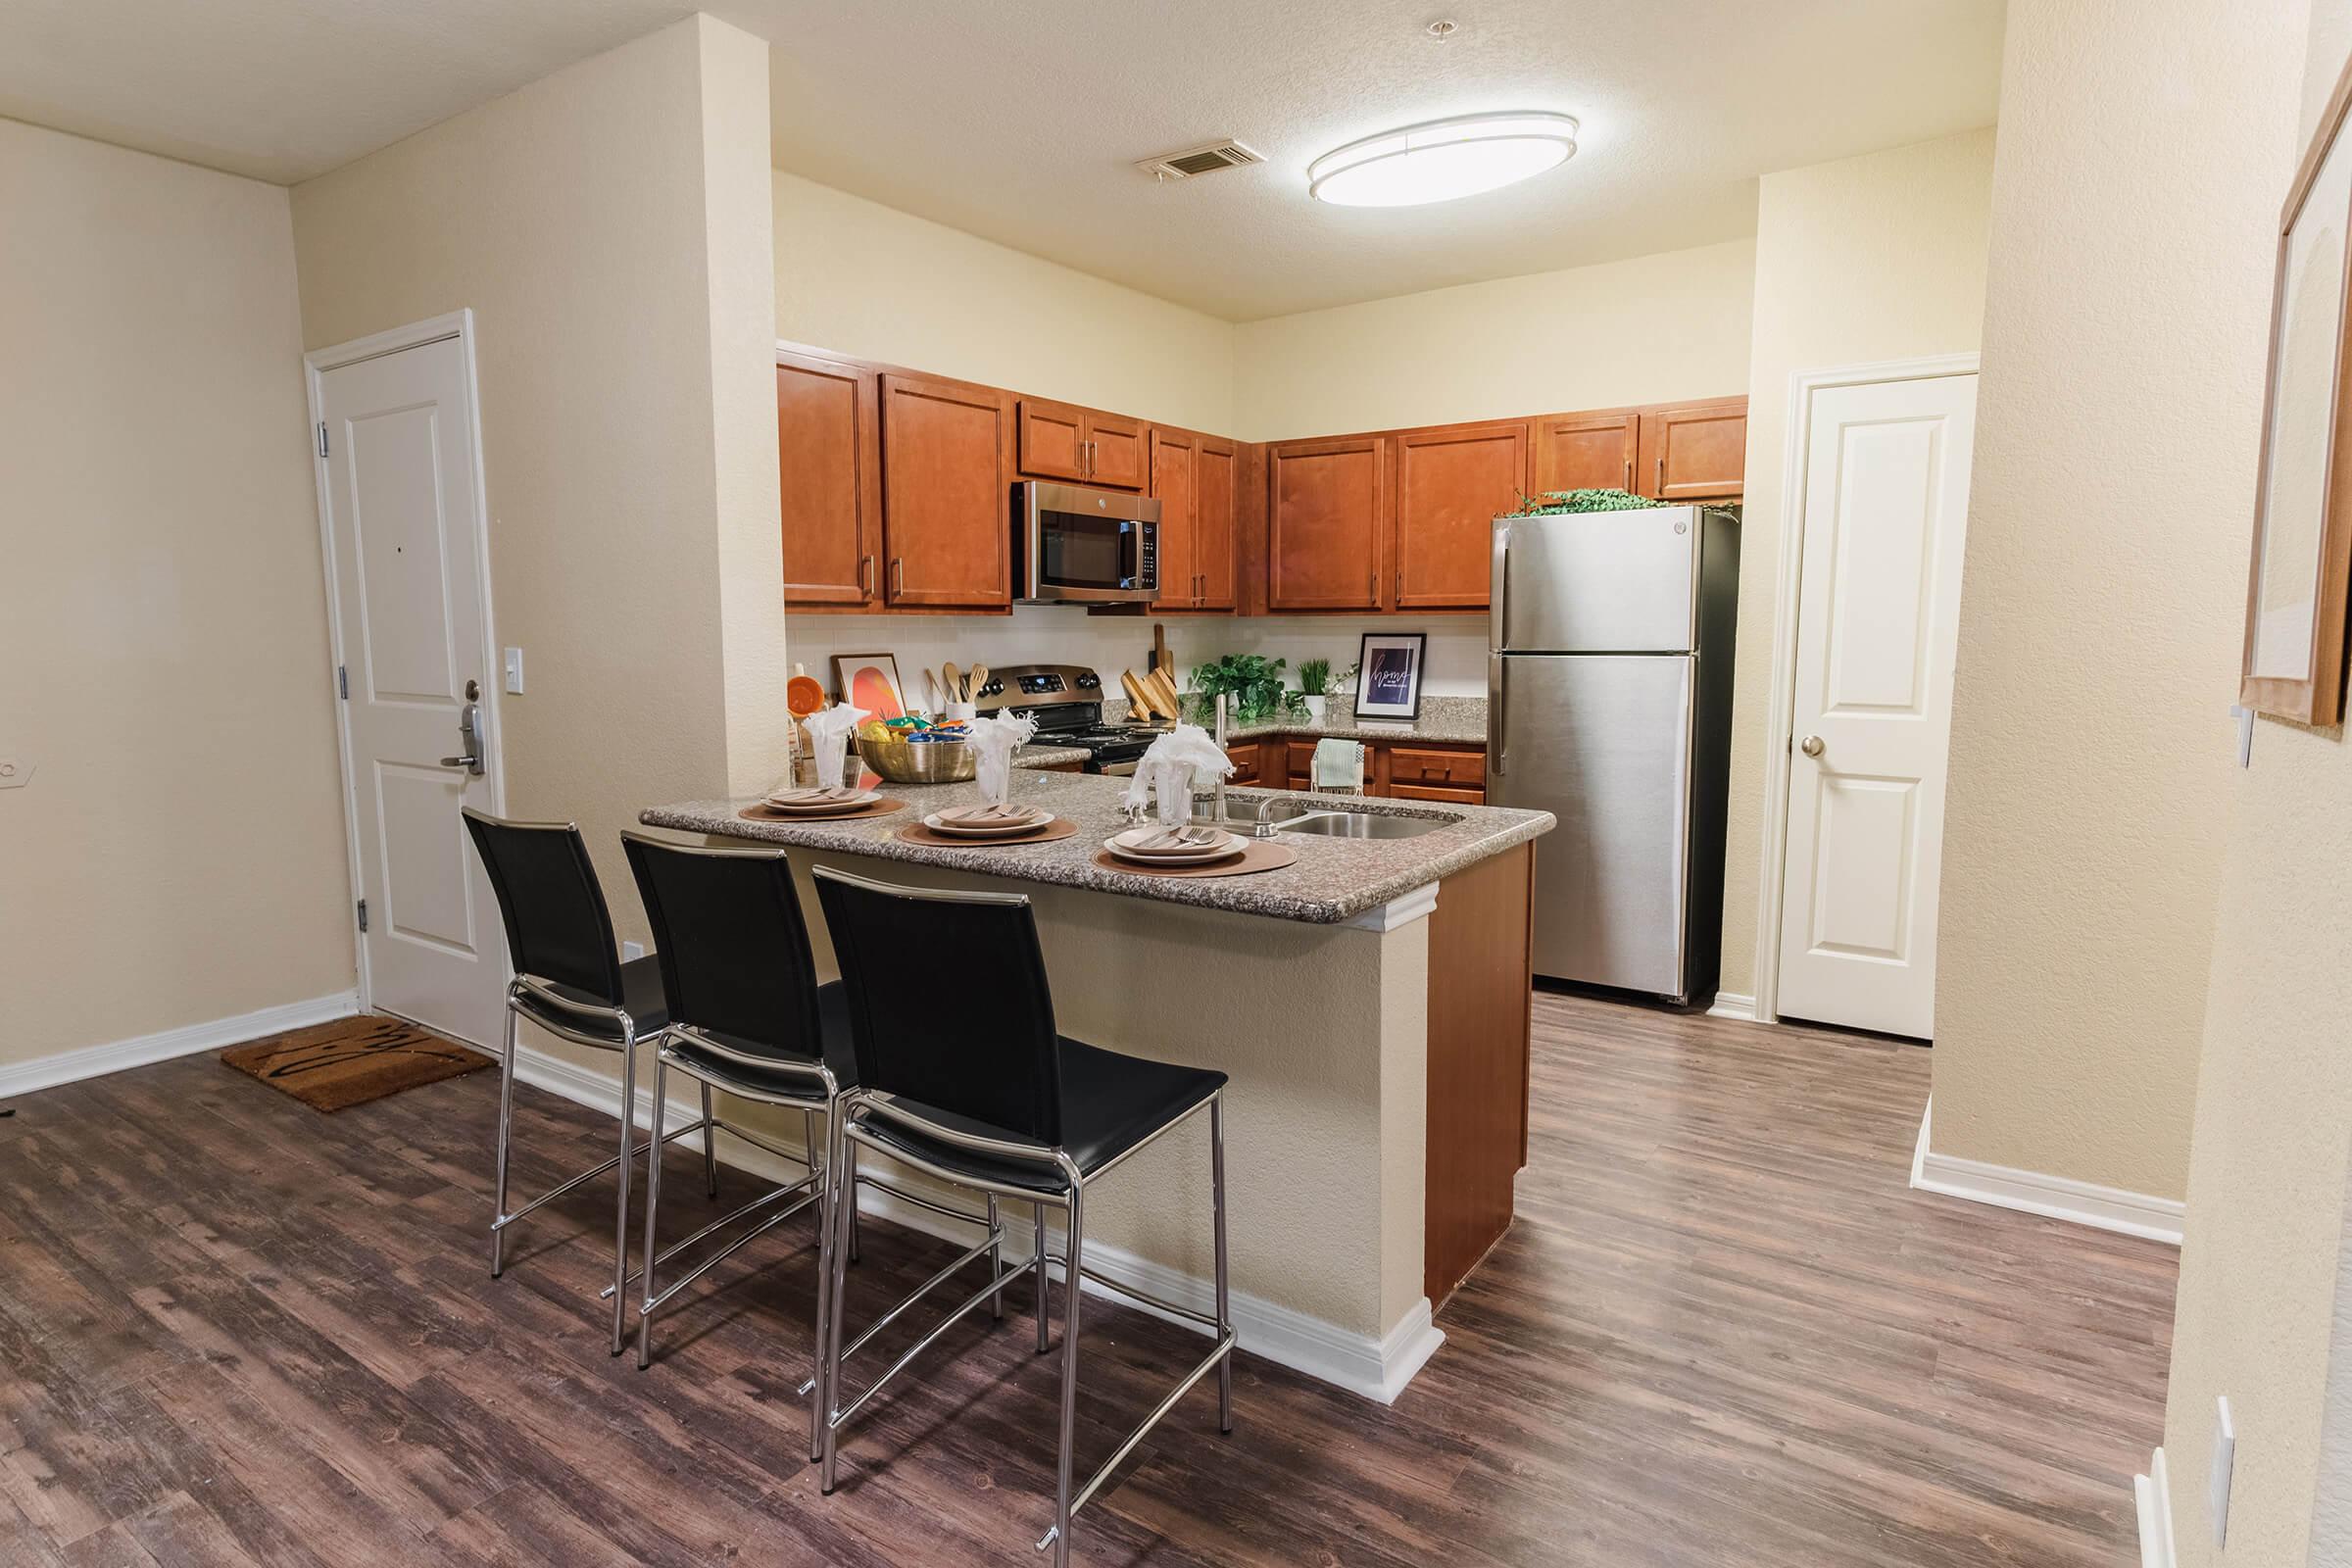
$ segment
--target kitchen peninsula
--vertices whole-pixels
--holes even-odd
[[[897,836],[930,810],[978,799],[972,785],[882,787],[907,808],[888,815],[830,821],[745,821],[740,801],[686,802],[642,812],[649,827],[785,845],[812,911],[811,865],[882,860],[857,869],[921,886],[1012,888],[1032,896],[1062,1032],[1107,1048],[1229,1073],[1227,1152],[1235,1317],[1245,1348],[1375,1397],[1392,1399],[1443,1340],[1430,1315],[1511,1223],[1514,1176],[1526,1158],[1529,979],[1528,907],[1534,840],[1554,825],[1547,812],[1282,794],[1282,817],[1317,808],[1411,820],[1414,836],[1352,838],[1286,830],[1296,864],[1231,878],[1157,877],[1106,870],[1093,863],[1099,844],[1122,826],[1123,779],[1034,770],[1021,775],[1020,797],[1076,822],[1075,837],[1025,846],[928,847]],[[1136,1157],[1156,1163],[1150,1180],[1114,1185],[1089,1203],[1090,1250],[1106,1271],[1181,1301],[1207,1299],[1209,1257],[1203,1151],[1174,1137]],[[988,998],[926,996],[922,954],[905,955],[908,1004],[988,1007]],[[820,973],[835,972],[822,922],[810,922]],[[1237,789],[1231,809],[1247,816],[1265,795]]]

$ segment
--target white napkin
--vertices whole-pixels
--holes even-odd
[[[836,788],[843,785],[846,756],[850,737],[858,724],[867,716],[867,710],[843,704],[822,710],[808,716],[803,722],[810,738],[815,784],[819,788]]]
[[[1204,775],[1213,779],[1235,771],[1230,759],[1201,726],[1182,723],[1154,740],[1140,760],[1124,800],[1127,806],[1138,810],[1150,808],[1155,795],[1159,819],[1165,827],[1180,826],[1190,819],[1192,797],[1197,779]]]
[[[1002,712],[972,721],[971,745],[975,748],[976,780],[984,802],[990,805],[1008,804],[1012,751],[1029,741],[1038,727],[1034,715]]]

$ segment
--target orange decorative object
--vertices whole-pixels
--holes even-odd
[[[805,718],[810,714],[823,710],[827,705],[822,685],[813,678],[806,675],[795,675],[789,679],[787,686],[788,711],[796,718]]]

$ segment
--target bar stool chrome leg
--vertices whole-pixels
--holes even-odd
[[[718,1191],[718,1170],[715,1152],[715,1122],[713,1112],[712,1090],[709,1084],[701,1084],[701,1096],[705,1176],[707,1196],[716,1198]]]
[[[822,1306],[823,1332],[815,1399],[820,1412],[821,1441],[819,1445],[820,1492],[827,1496],[834,1493],[837,1479],[839,1376],[847,1270],[839,1260],[853,1238],[851,1218],[855,1205],[851,1169],[855,1147],[843,1134],[847,1117],[836,1112],[830,1134],[827,1168],[842,1174],[829,1188],[828,1234],[835,1261],[826,1273]]]
[[[999,1197],[991,1192],[986,1197],[987,1221],[992,1240],[988,1254],[989,1269],[992,1277],[1002,1277],[1001,1255],[1002,1251],[1001,1242],[993,1240],[999,1234],[1001,1222]],[[1001,1322],[1004,1316],[1003,1289],[1000,1285],[991,1297],[992,1318]]]
[[[667,1066],[657,1044],[649,1168],[645,1205],[643,1256],[647,1259],[642,1272],[643,1301],[639,1311],[637,1364],[640,1371],[650,1367],[650,1337],[656,1302],[659,1293],[655,1275],[659,1259],[657,1228],[662,1178]],[[709,1117],[710,1089],[704,1086],[705,1122],[704,1131],[707,1161],[714,1142]],[[617,1312],[620,1294],[616,1290],[615,1298]]]
[[[611,1354],[618,1356],[623,1351],[629,1254],[628,1226],[633,1159],[637,1035],[634,1023],[622,1013],[623,1060],[615,1231],[615,1257],[612,1295]]]
[[[1052,1544],[1054,1568],[1067,1568],[1072,1508],[1072,1486],[1082,1288],[1083,1217],[1082,1185],[1073,1166],[1070,1173],[1066,1211],[1068,1223],[1065,1267],[1065,1292],[1056,1494],[1056,1523],[1046,1541],[1039,1542],[1040,1550]]]
[[[503,1275],[503,1241],[509,1217],[507,1207],[514,1080],[517,1045],[518,1018],[511,1006],[506,1009],[506,1027],[502,1064],[499,1116],[497,1129],[494,1188],[494,1221],[491,1231],[491,1274],[494,1279]]]
[[[1229,1299],[1222,1091],[1210,1098],[1209,1106],[1214,1246],[1214,1306],[1220,1340],[1232,1333]],[[1234,1428],[1232,1393],[1232,1356],[1228,1353],[1218,1364],[1219,1423],[1221,1432],[1230,1434]]]
[[[838,1140],[834,1138],[829,1118],[825,1148],[820,1152],[814,1113],[805,1111],[805,1133],[810,1165],[817,1176],[820,1197],[818,1211],[818,1278],[814,1384],[810,1392],[811,1417],[810,1463],[815,1464],[828,1457],[827,1442],[834,1386],[827,1357],[839,1299],[835,1287],[833,1264],[837,1243],[835,1223],[840,1197],[832,1185]]]
[[[1033,1204],[1033,1221],[1035,1229],[1034,1267],[1037,1329],[1036,1348],[1038,1354],[1045,1354],[1049,1348],[1049,1327],[1047,1260],[1048,1230],[1047,1223],[1047,1205],[1041,1201]]]

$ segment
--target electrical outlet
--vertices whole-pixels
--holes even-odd
[[[510,694],[521,694],[524,690],[523,649],[511,646],[504,649],[504,690]]]
[[[643,957],[645,954],[645,949],[642,943],[631,941],[622,941],[620,945],[620,956],[624,962]]]
[[[2213,1525],[2213,1542],[2217,1551],[2226,1544],[2235,1441],[2232,1415],[2227,1396],[2217,1398],[2217,1410],[2209,1483],[2209,1510]]]
[[[27,784],[34,770],[34,763],[11,759],[0,759],[0,789],[20,788]]]

